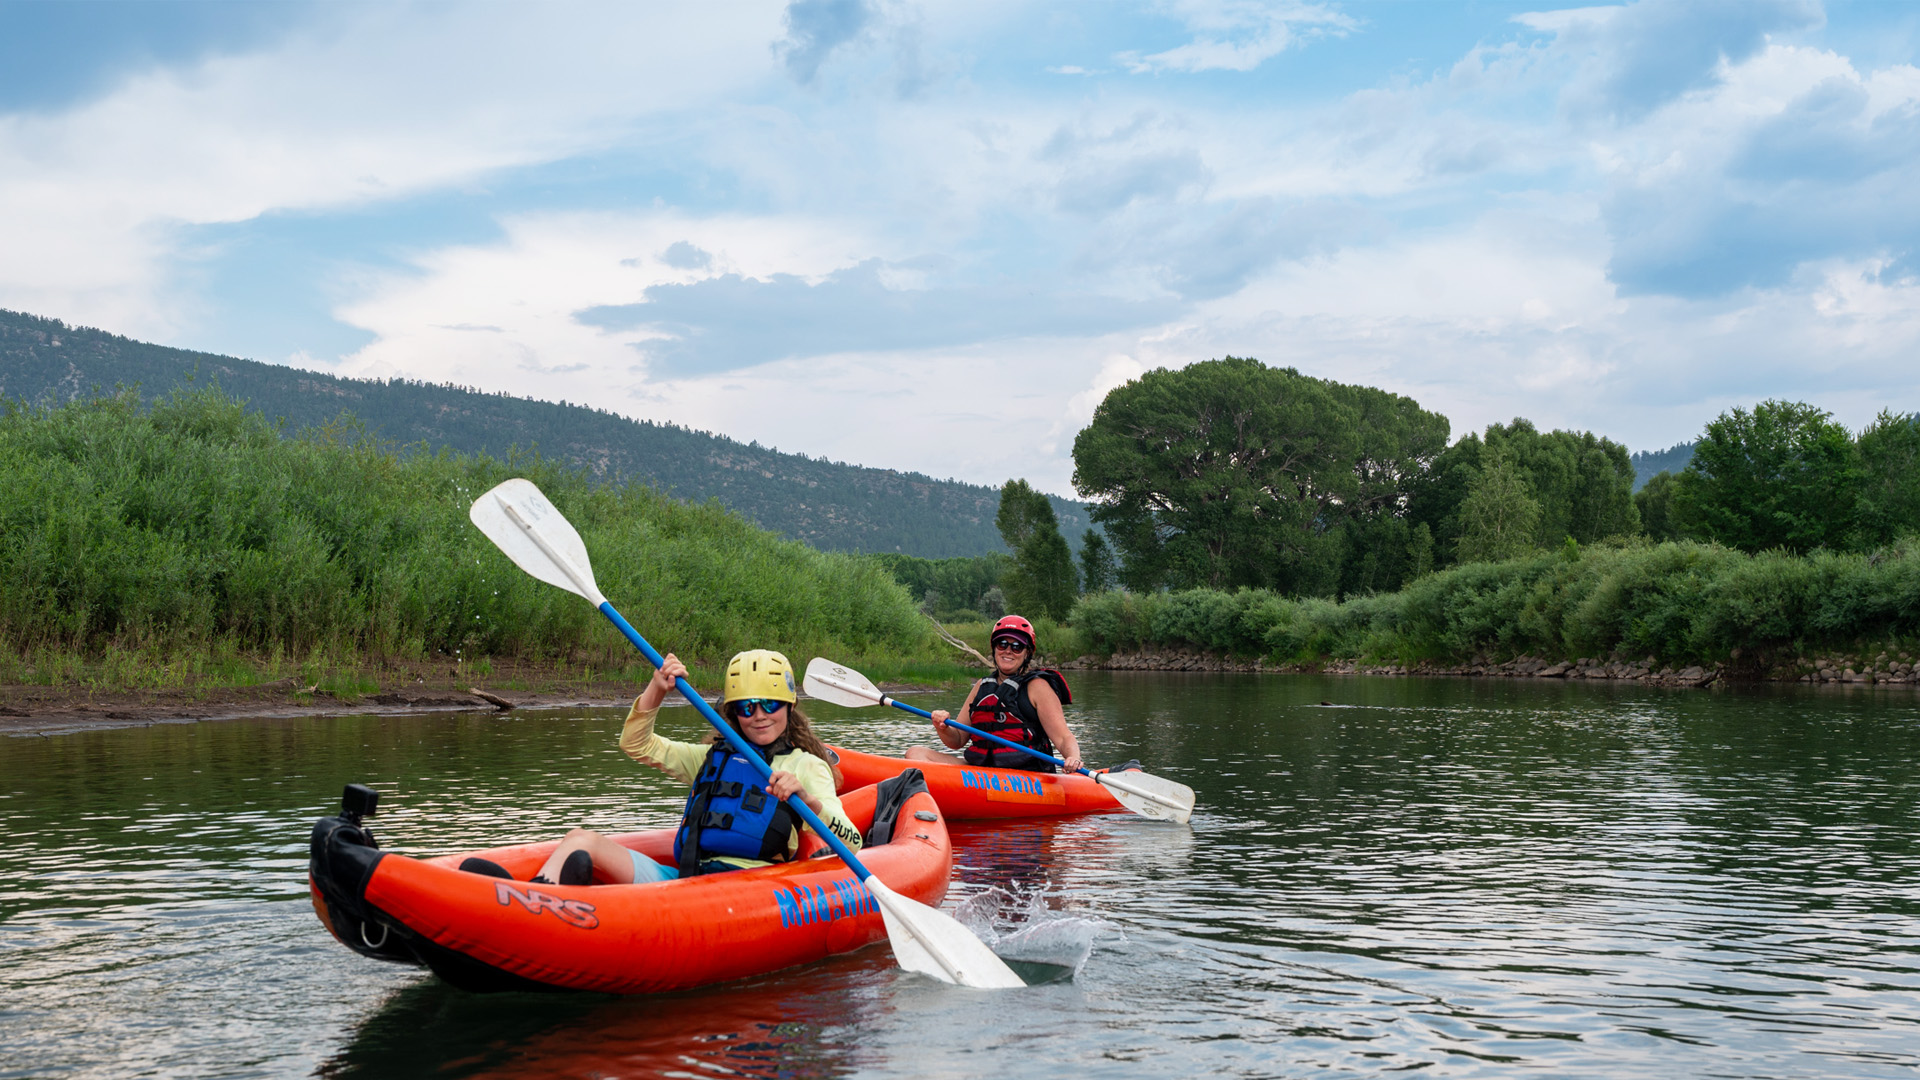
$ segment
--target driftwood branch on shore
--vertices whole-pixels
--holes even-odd
[[[982,665],[992,669],[992,663],[972,647],[952,634],[937,620],[929,614],[925,616],[934,627],[939,636],[950,645],[965,652]]]
[[[515,706],[512,702],[504,698],[477,688],[470,687],[467,692],[493,705],[500,710],[509,710]]]

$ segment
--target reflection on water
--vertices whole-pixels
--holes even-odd
[[[950,897],[1051,982],[989,995],[899,974],[884,947],[730,986],[652,998],[461,994],[417,971],[365,961],[333,943],[314,919],[303,888],[307,829],[351,779],[372,781],[385,793],[376,831],[395,849],[432,854],[552,836],[577,823],[620,832],[672,823],[683,792],[617,753],[618,714],[340,718],[172,725],[0,742],[0,1076],[926,1076],[1383,1074],[1657,1076],[1911,1076],[1920,1066],[1920,852],[1915,843],[1920,706],[1910,692],[1697,692],[1587,684],[1101,673],[1076,676],[1076,720],[1094,761],[1136,756],[1200,794],[1190,830],[1125,816],[954,826],[958,879]],[[894,750],[925,735],[918,720],[816,706],[826,736],[864,750]],[[671,710],[663,726],[683,738],[701,731],[693,713]]]
[[[689,993],[639,998],[546,994],[472,995],[429,979],[394,993],[352,1033],[351,1042],[318,1067],[319,1076],[344,1080],[437,1076],[471,1078],[708,1075],[815,1080],[852,1075],[861,1064],[857,1028],[885,1020],[886,958],[873,949],[858,958],[833,960],[799,978],[785,974]],[[822,976],[833,979],[834,993],[815,993]]]

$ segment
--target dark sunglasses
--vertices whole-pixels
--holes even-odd
[[[786,707],[787,702],[768,699],[743,699],[731,703],[730,708],[736,718],[744,720],[754,715],[756,709],[769,716]]]
[[[995,650],[1024,651],[1029,647],[1023,639],[1009,636],[993,639],[992,646]]]

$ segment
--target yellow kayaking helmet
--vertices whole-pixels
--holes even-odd
[[[779,652],[765,649],[744,651],[733,656],[728,665],[724,685],[722,705],[744,699],[768,699],[793,703],[797,701],[797,692],[791,665],[786,656]]]

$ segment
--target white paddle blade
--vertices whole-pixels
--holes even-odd
[[[1093,778],[1109,789],[1124,807],[1141,816],[1183,824],[1189,821],[1196,800],[1192,789],[1176,782],[1139,771],[1129,771],[1122,773],[1096,773]]]
[[[816,657],[807,666],[803,687],[809,696],[837,705],[856,708],[878,704],[883,693],[860,673],[824,658]]]
[[[504,481],[475,500],[470,509],[470,521],[521,569],[537,579],[585,597],[597,606],[605,600],[595,585],[587,552],[576,530],[533,483],[521,477]]]
[[[893,891],[876,877],[867,877],[865,884],[878,903],[897,962],[902,968],[962,986],[986,989],[1016,988],[1027,985],[984,942],[951,917]]]

